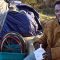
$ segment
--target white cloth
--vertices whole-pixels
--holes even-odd
[[[44,58],[43,59],[43,54],[46,53],[44,49],[41,47],[43,45],[40,45],[40,48],[29,54],[24,60],[43,60]]]
[[[43,60],[44,58],[43,59],[43,54],[47,52],[42,48],[42,45],[40,45],[40,48],[39,48],[35,51],[34,52],[36,60]]]

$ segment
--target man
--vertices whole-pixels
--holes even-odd
[[[47,23],[46,23],[43,34],[41,35],[43,35],[39,40],[34,43],[35,47],[37,43],[43,44],[43,46],[42,46],[48,53],[48,59],[46,60],[60,60],[60,1],[56,1],[55,6],[55,11],[56,19],[51,21]]]

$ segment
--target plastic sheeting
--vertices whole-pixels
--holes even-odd
[[[39,16],[38,13],[32,8],[25,5],[23,5],[21,6],[19,5],[19,7],[17,7],[18,9],[21,8],[21,10],[19,11],[19,12],[16,12],[16,11],[8,11],[5,21],[1,32],[0,32],[0,37],[6,34],[6,33],[8,33],[8,32],[17,32],[20,33],[22,36],[33,36],[33,35],[36,35],[39,29],[40,26],[40,30],[42,30],[40,23],[38,19],[39,19]],[[23,12],[25,11],[26,13],[22,13],[22,12],[20,12],[20,11],[23,10]],[[31,14],[34,15],[34,17],[31,16]],[[25,8],[24,7],[25,6]],[[25,9],[25,8],[27,8]],[[23,7],[23,8],[22,7]],[[24,8],[24,9],[23,9]],[[31,13],[32,12],[32,13]]]

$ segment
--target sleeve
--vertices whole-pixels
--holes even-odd
[[[60,52],[59,54],[60,51],[60,47],[54,47],[56,48],[51,48],[52,59],[58,59],[56,58],[60,59]]]

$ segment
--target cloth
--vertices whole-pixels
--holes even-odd
[[[5,15],[6,17],[1,32],[0,32],[0,37],[6,34],[6,33],[8,33],[8,32],[17,32],[20,33],[22,36],[27,37],[27,36],[33,36],[33,35],[36,35],[41,32],[40,31],[42,30],[42,27],[38,19],[39,17],[38,13],[35,10],[29,7],[29,8],[26,8],[27,7],[26,5],[21,5],[21,6],[19,5],[19,7],[23,7],[24,8],[25,7],[26,8],[26,10],[21,8],[21,10],[20,11],[15,11],[14,9],[13,11],[10,10],[7,12],[7,15]],[[20,9],[17,7],[18,9]],[[26,10],[28,10],[26,11]],[[26,7],[25,6],[26,6]],[[15,8],[16,8],[16,7]],[[37,17],[36,17],[37,16]],[[40,28],[40,29],[39,29]]]
[[[21,34],[23,36],[31,36],[36,35],[38,30],[38,26],[34,18],[31,17],[28,13],[24,14],[18,12],[12,11],[8,11],[6,19],[4,23],[4,25],[1,32],[0,33],[1,35],[0,36],[2,36],[9,32],[17,32]]]
[[[33,12],[34,13],[34,17],[38,25],[38,30],[43,31],[42,28],[40,20],[39,14],[34,8],[29,5],[25,4],[18,4],[16,5],[19,11],[22,10],[24,10],[30,14],[30,12]]]

